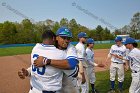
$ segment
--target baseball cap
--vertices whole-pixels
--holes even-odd
[[[87,44],[94,44],[94,39],[90,38],[87,39]]]
[[[115,42],[120,41],[122,41],[122,37],[119,36],[115,38]]]
[[[72,37],[72,32],[66,27],[61,27],[57,30],[56,34],[57,36],[61,36]]]
[[[78,34],[78,38],[82,38],[85,37],[86,39],[87,35],[85,32],[81,32]]]
[[[124,43],[125,45],[128,44],[136,43],[135,39],[130,37],[126,39]]]

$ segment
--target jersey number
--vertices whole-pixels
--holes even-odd
[[[34,66],[33,64],[32,66],[32,70],[33,72],[37,71],[38,74],[43,75],[44,75],[46,67],[44,66],[39,68]],[[39,55],[38,54],[34,54],[33,57],[34,58],[38,58]]]

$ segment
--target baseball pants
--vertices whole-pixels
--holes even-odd
[[[116,71],[118,75],[118,80],[119,82],[123,82],[124,80],[124,64],[120,64],[112,62],[110,68],[110,81],[115,81]]]
[[[129,89],[129,93],[140,93],[140,72],[132,72],[131,76],[132,74],[132,80],[131,85]]]

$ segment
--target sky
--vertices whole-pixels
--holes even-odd
[[[32,19],[33,22],[43,21],[47,19],[50,19],[54,21],[58,21],[59,22],[62,18],[66,18],[69,20],[73,19],[74,18],[77,22],[78,23],[91,29],[94,29],[98,26],[96,25],[100,25],[103,27],[107,27],[111,30],[115,29],[113,28],[118,28],[118,29],[124,26],[124,25],[128,25],[130,23],[131,19],[136,12],[140,12],[140,0],[95,0],[0,0],[0,23],[3,23],[4,21],[21,22],[23,19],[27,18]]]

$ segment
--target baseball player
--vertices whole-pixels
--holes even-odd
[[[129,89],[129,93],[140,93],[140,50],[136,48],[138,45],[135,40],[135,39],[130,37],[129,39],[128,37],[124,43],[127,49],[129,49],[129,52],[127,56],[126,55],[126,59],[125,57],[117,56],[117,57],[122,59],[127,60],[128,63],[132,72],[131,77],[132,75],[132,80],[131,85]]]
[[[114,57],[117,55],[121,55],[119,56],[125,57],[126,55],[126,47],[122,44],[121,40],[122,42],[122,37],[116,37],[115,40],[116,44],[111,46],[111,48],[106,61],[107,62],[110,57],[111,59],[110,72],[110,76],[111,88],[109,92],[107,93],[114,93],[115,91],[115,83],[116,71],[118,75],[118,79],[119,85],[118,83],[119,92],[122,93],[122,89],[124,78],[124,61],[121,59]]]
[[[94,62],[94,53],[93,49],[94,45],[94,40],[92,38],[88,38],[87,41],[86,55],[87,65],[88,66],[87,69],[88,77],[91,85],[92,91],[92,93],[96,93],[94,86],[95,80],[96,80],[95,76],[94,67],[96,66],[100,67],[104,67],[104,65],[102,64],[98,64]]]
[[[81,91],[82,89],[81,93],[88,93],[89,89],[88,84],[88,79],[86,70],[87,66],[86,61],[86,53],[84,44],[86,43],[87,34],[84,32],[80,32],[78,35],[79,43],[75,46],[77,51],[77,55],[79,60],[79,68],[78,79],[79,77],[78,82],[78,86],[81,87]]]
[[[48,34],[44,36],[46,37],[42,39],[44,40],[43,44],[37,44],[33,49],[31,57],[32,63],[31,80],[31,85],[32,87],[29,93],[57,93],[57,92],[59,93],[59,91],[62,87],[62,80],[63,74],[61,69],[56,68],[58,65],[59,64],[55,62],[58,62],[60,60],[62,61],[63,65],[60,66],[63,66],[59,68],[61,68],[65,67],[65,65],[69,67],[71,69],[76,69],[71,71],[73,72],[64,71],[67,73],[69,73],[70,76],[74,76],[76,74],[77,68],[74,68],[77,63],[79,62],[77,61],[76,56],[78,55],[72,55],[72,53],[68,53],[71,55],[69,56],[67,56],[65,51],[57,49],[57,48],[52,45],[48,45],[50,44],[50,38],[49,39],[45,39],[51,36],[52,35]],[[68,40],[70,40],[66,37],[71,37],[71,34],[68,29],[64,28],[66,29],[60,29],[58,30],[59,34],[59,36],[63,36],[58,38],[65,38],[64,41],[62,39],[61,44],[63,44],[61,48],[64,49],[66,45],[67,48]],[[39,64],[35,63],[34,64],[34,59],[35,59],[39,56],[43,56],[44,58],[43,62],[41,61],[42,64],[46,66],[40,67],[35,66]],[[72,49],[71,52],[74,52],[74,48],[69,48]],[[67,57],[67,60],[61,60],[65,58],[66,59]],[[54,54],[57,54],[57,56],[54,56]],[[50,60],[52,59],[57,59],[55,60]],[[58,63],[61,64],[61,62]],[[48,43],[49,41],[49,44],[46,43]],[[67,62],[68,64],[65,63]],[[59,45],[58,47],[60,47]],[[76,52],[74,53],[76,54]],[[52,42],[53,44],[53,41]]]

